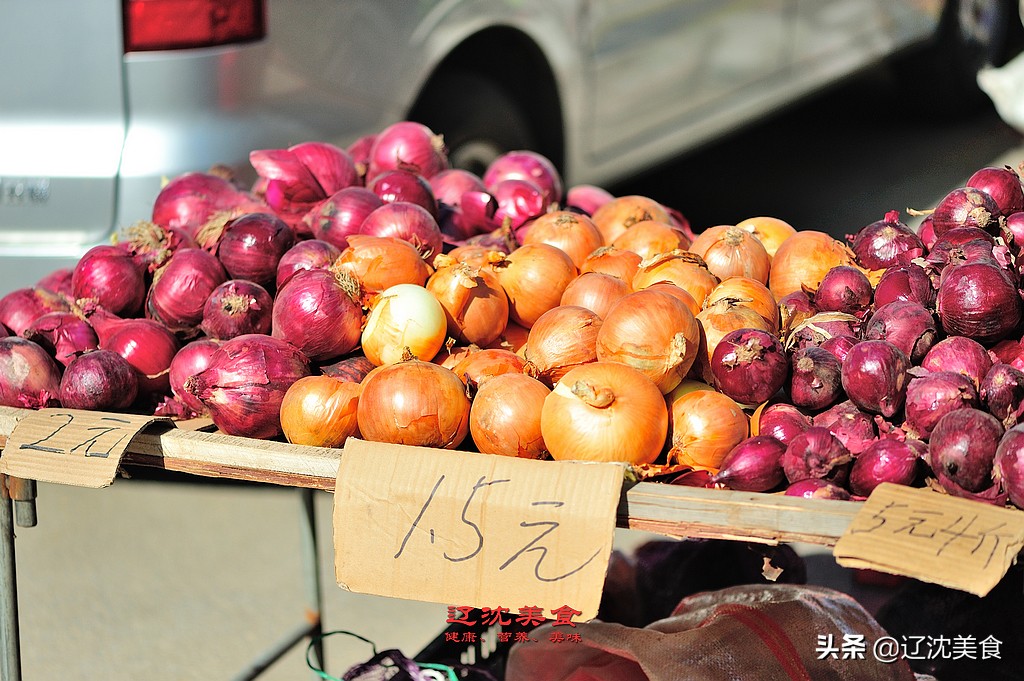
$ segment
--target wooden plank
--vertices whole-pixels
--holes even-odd
[[[763,494],[695,488],[647,482],[624,485],[617,516],[617,526],[676,537],[715,538],[772,543],[795,541],[832,546],[849,525],[861,504],[847,501],[812,500],[775,494]],[[243,480],[334,491],[341,450],[301,446],[156,425],[135,437],[124,455],[124,464],[147,466],[202,476]],[[0,448],[26,410],[0,406]]]

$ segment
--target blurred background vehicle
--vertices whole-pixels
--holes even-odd
[[[244,182],[252,176],[247,152],[317,139],[344,146],[399,119],[417,119],[444,135],[453,165],[479,171],[502,151],[526,147],[543,153],[561,169],[567,182],[608,185],[693,150],[869,66],[888,60],[917,92],[941,94],[941,105],[924,108],[950,114],[986,101],[974,79],[979,67],[1008,61],[1021,45],[1016,3],[1008,0],[735,0],[713,3],[653,0],[463,0],[442,2],[291,0],[93,0],[78,2],[4,0],[0,5],[0,52],[9,66],[0,76],[0,195],[0,294],[31,284],[50,271],[72,264],[87,248],[148,215],[162,181],[188,171],[226,165]]]

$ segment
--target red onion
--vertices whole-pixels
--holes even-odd
[[[267,334],[271,331],[273,300],[265,288],[254,282],[238,279],[233,279],[225,282],[216,288],[211,294],[204,305],[203,318],[200,328],[207,336],[219,340],[226,340],[240,335],[254,333]]]
[[[812,426],[791,440],[782,456],[782,464],[787,480],[792,483],[808,478],[822,478],[834,481],[845,476],[847,466],[853,458],[850,452],[836,436],[826,428],[818,426]]]
[[[818,312],[809,295],[802,290],[792,292],[784,296],[778,301],[780,310],[780,330],[787,336],[795,328]]]
[[[148,317],[161,323],[173,332],[195,336],[202,321],[205,303],[216,287],[228,279],[228,275],[220,261],[213,255],[200,248],[178,250],[163,268],[157,271],[147,297],[146,312]]]
[[[60,392],[61,370],[54,358],[40,345],[29,340],[15,336],[0,337],[0,405],[19,408],[36,409],[57,406]]]
[[[542,190],[545,205],[561,203],[563,187],[561,177],[554,165],[549,159],[539,153],[527,150],[508,151],[492,161],[484,173],[483,178],[484,185],[491,189],[501,181],[509,179],[521,179],[530,181]]]
[[[1005,429],[993,415],[979,409],[966,408],[952,411],[941,418],[933,429],[929,442],[929,461],[933,471],[940,475],[940,484],[944,476],[968,492],[979,493],[993,485],[992,474],[995,453]]]
[[[919,441],[911,440],[902,441],[890,438],[883,438],[871,444],[867,449],[857,456],[851,468],[848,483],[851,492],[858,496],[867,497],[881,483],[890,483],[909,486],[915,481],[919,472],[919,462],[926,448]]]
[[[1004,363],[995,363],[982,380],[978,394],[981,402],[988,411],[999,420],[1005,428],[1010,428],[1016,425],[1024,413],[1024,371]]]
[[[977,170],[967,181],[966,186],[984,191],[994,200],[1002,216],[1008,216],[1014,212],[1024,211],[1024,187],[1022,187],[1020,176],[1009,166],[999,167],[987,167]]]
[[[423,124],[411,121],[401,121],[388,126],[377,133],[370,151],[369,163],[366,178],[369,183],[384,170],[401,169],[416,173],[428,179],[448,166],[447,151],[442,137]]]
[[[210,361],[214,353],[222,343],[213,339],[204,337],[197,339],[186,344],[176,353],[170,365],[168,373],[170,388],[174,396],[179,400],[196,416],[205,413],[206,409],[202,402],[196,397],[184,389],[185,382],[192,376],[200,373],[210,366]]]
[[[812,425],[826,428],[835,435],[852,454],[857,455],[863,451],[873,442],[878,439],[878,432],[875,420],[871,415],[857,407],[852,400],[845,400],[814,416]]]
[[[219,429],[228,434],[263,439],[281,436],[280,409],[285,393],[294,382],[310,374],[309,360],[302,352],[286,341],[260,334],[246,334],[224,342],[212,355],[209,367],[185,380],[184,390],[200,400]]]
[[[160,267],[180,248],[197,247],[194,237],[182,229],[165,227],[149,221],[139,221],[127,228],[117,235],[116,245],[132,255],[139,267],[151,273]]]
[[[865,340],[852,347],[842,366],[842,385],[848,396],[860,409],[890,418],[903,406],[911,364],[907,355],[894,344],[886,340]]]
[[[965,336],[984,344],[991,344],[1005,337],[1017,326],[1021,319],[1021,300],[1016,287],[998,266],[984,262],[972,262],[944,269],[936,300],[936,308],[943,330],[951,336]]]
[[[138,374],[138,397],[146,397],[167,395],[170,391],[168,372],[171,362],[181,346],[176,336],[160,323],[146,319],[127,319],[120,322],[111,324],[110,328],[102,333],[97,332],[100,338],[100,348],[114,351],[125,359]]]
[[[1015,252],[1020,252],[1024,246],[1024,211],[1018,211],[1007,216],[1004,225],[1005,229],[1004,234],[1010,237],[1007,241],[1011,244]]]
[[[842,365],[851,347],[860,341],[856,338],[849,336],[836,336],[825,340],[818,346],[834,355]]]
[[[374,142],[376,141],[376,133],[371,133],[359,137],[346,148],[346,150],[352,158],[357,170],[361,184],[363,183],[369,166],[370,156]]]
[[[376,366],[362,354],[357,354],[320,367],[320,371],[325,375],[335,378],[355,383],[361,383],[368,373]]]
[[[384,204],[370,213],[361,224],[359,233],[375,236],[400,238],[412,244],[424,259],[431,262],[435,256],[441,253],[443,248],[443,240],[438,223],[425,208],[416,204],[398,201]]]
[[[39,344],[65,366],[75,357],[85,352],[98,349],[99,343],[96,333],[91,325],[80,316],[72,312],[52,312],[44,315],[35,320],[25,332],[24,337]]]
[[[350,352],[359,344],[363,317],[358,285],[353,278],[342,272],[336,274],[327,270],[305,270],[295,274],[278,293],[272,307],[272,334],[275,338],[286,340],[300,350],[312,361],[316,362],[334,359]]]
[[[73,292],[76,299],[94,299],[102,306],[114,314],[124,316],[134,316],[141,312],[146,295],[146,284],[144,270],[136,264],[132,256],[125,251],[114,246],[98,245],[88,250],[74,267],[72,282]]]
[[[852,495],[839,485],[829,481],[817,478],[809,478],[790,484],[785,491],[785,496],[794,496],[807,499],[850,500]]]
[[[1006,493],[1013,504],[1020,509],[1024,509],[1024,425],[1018,425],[1006,431],[999,442],[994,459],[993,470],[993,477]]]
[[[772,402],[763,408],[757,420],[757,434],[770,436],[787,445],[797,434],[802,432],[812,425],[811,418],[802,412],[796,406],[783,402]]]
[[[23,336],[33,323],[39,318],[48,313],[69,311],[70,307],[66,299],[60,295],[44,288],[31,287],[17,289],[0,298],[0,322],[15,335]]]
[[[961,336],[951,336],[935,343],[922,360],[920,366],[929,371],[942,371],[947,370],[962,373],[973,381],[976,387],[980,387],[981,382],[992,366],[992,359],[987,350],[978,342],[969,338]]]
[[[204,228],[196,239],[200,245],[216,255],[230,278],[252,281],[264,287],[274,285],[279,260],[295,243],[294,233],[283,220],[271,213],[250,213],[232,219],[221,227]]]
[[[919,264],[909,264],[892,266],[884,272],[875,287],[873,301],[876,308],[891,302],[902,300],[916,302],[927,308],[933,308],[936,296],[936,292],[926,271]]]
[[[457,208],[461,206],[462,196],[468,192],[486,192],[486,187],[482,179],[476,174],[462,168],[450,168],[437,173],[428,180],[432,193],[438,202]]]
[[[191,237],[217,213],[232,210],[265,210],[266,206],[253,196],[240,190],[225,178],[210,173],[190,172],[174,178],[161,189],[154,203],[151,217],[153,222],[163,227],[181,229]]]
[[[873,291],[871,283],[862,271],[852,266],[839,265],[828,271],[822,279],[813,299],[815,307],[822,312],[840,312],[862,317],[870,306],[872,301]]]
[[[758,405],[772,397],[784,384],[788,375],[789,365],[786,354],[777,338],[773,335],[762,330],[745,328],[731,331],[721,338],[711,357],[710,367],[717,389],[742,405]]]
[[[484,191],[467,191],[462,196],[458,206],[443,204],[440,213],[439,223],[445,242],[460,245],[466,240],[493,230],[494,224],[494,216],[497,209],[497,202],[492,195]]]
[[[60,399],[62,406],[66,408],[113,412],[124,411],[134,403],[138,390],[138,380],[136,371],[122,356],[111,350],[100,349],[77,357],[65,369],[60,385]]]
[[[329,242],[317,239],[306,239],[298,242],[282,256],[278,264],[275,281],[275,287],[278,291],[296,271],[309,269],[328,269],[337,259],[341,255],[341,250]]]
[[[844,397],[841,379],[842,364],[831,352],[820,347],[809,346],[795,351],[791,358],[791,371],[787,387],[787,391],[793,404],[798,407],[815,411],[824,409],[832,405]]]
[[[877,308],[864,326],[863,335],[864,340],[886,340],[895,345],[907,355],[912,363],[919,363],[937,340],[938,331],[933,315],[919,303],[910,301],[894,301]]]
[[[839,336],[858,338],[861,320],[852,315],[838,312],[819,312],[792,328],[787,343],[788,349],[810,346],[819,346],[827,339]]]
[[[490,187],[490,192],[498,204],[493,217],[493,223],[497,226],[504,224],[506,218],[512,230],[517,230],[530,220],[546,212],[548,206],[544,198],[543,190],[530,181],[521,179],[505,179]]]
[[[613,194],[598,186],[587,184],[581,184],[570,186],[566,193],[566,206],[570,209],[577,209],[588,215],[592,215],[600,207],[614,198]]]
[[[385,203],[375,193],[364,187],[348,187],[337,192],[313,207],[302,219],[309,227],[314,238],[328,242],[342,250],[348,246],[348,237],[359,232],[359,228],[368,215]]]
[[[406,170],[395,169],[381,172],[371,181],[367,187],[386,203],[403,202],[416,204],[428,211],[436,221],[439,215],[438,203],[430,183],[420,175]]]
[[[712,482],[730,489],[741,491],[760,492],[770,491],[785,481],[785,474],[782,467],[781,458],[787,448],[785,444],[771,436],[759,435],[747,438],[734,447],[721,462],[719,471],[712,477]]]
[[[62,295],[69,299],[74,297],[72,284],[73,268],[60,268],[46,275],[37,282],[36,287],[56,294]]]
[[[1000,210],[998,205],[989,194],[982,190],[970,187],[961,187],[950,191],[937,205],[931,215],[934,232],[940,238],[947,232],[958,227],[975,227],[988,231],[994,230]]]
[[[905,427],[911,435],[924,440],[928,439],[939,420],[948,413],[957,409],[978,407],[978,390],[971,379],[960,373],[953,371],[937,371],[912,378],[908,384],[905,405]]]
[[[893,210],[886,213],[883,219],[869,224],[857,232],[851,240],[851,247],[859,264],[871,270],[880,270],[899,264],[906,264],[915,258],[922,256],[926,250],[921,237],[900,220],[898,211]]]
[[[322,141],[307,141],[292,146],[288,149],[309,172],[317,183],[313,191],[319,190],[321,197],[330,195],[346,187],[358,184],[358,173],[353,159],[347,150]]]
[[[1019,340],[1010,338],[999,342],[992,346],[988,351],[993,361],[1008,364],[1020,370],[1024,371],[1024,344]]]
[[[918,234],[921,238],[924,244],[926,251],[930,251],[935,243],[937,238],[934,228],[933,220],[931,214],[924,217],[918,228]]]
[[[669,482],[669,484],[681,486],[701,488],[714,488],[714,483],[712,482],[713,474],[706,470],[702,469],[693,469],[684,472],[672,478]]]

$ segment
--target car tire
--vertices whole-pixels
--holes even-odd
[[[1018,0],[947,0],[935,37],[920,49],[898,57],[892,65],[905,91],[922,96],[925,103],[917,111],[938,117],[956,117],[976,112],[992,103],[977,84],[977,73],[986,65],[1000,66],[1012,57],[1021,32]]]
[[[454,71],[440,74],[433,79],[420,98],[411,116],[443,136],[452,167],[462,168],[482,176],[489,163],[506,151],[521,149],[535,149],[536,141],[529,119],[522,106],[499,84],[480,74],[467,71]]]

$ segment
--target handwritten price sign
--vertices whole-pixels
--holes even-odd
[[[20,420],[11,435],[0,459],[0,473],[26,479],[96,488],[110,485],[116,476],[122,456],[134,436],[155,421],[168,421],[159,417],[95,412],[69,409],[46,409],[31,413]]]
[[[847,567],[870,568],[908,576],[984,596],[1001,580],[1024,545],[1024,512],[958,498],[928,490],[883,483],[872,493],[834,548],[834,554],[839,564]]]
[[[335,495],[334,529],[336,578],[341,587],[358,592],[442,603],[456,602],[481,607],[498,603],[570,603],[582,610],[584,620],[596,616],[613,539],[617,506],[623,478],[622,465],[539,461],[349,440],[342,455]]]

